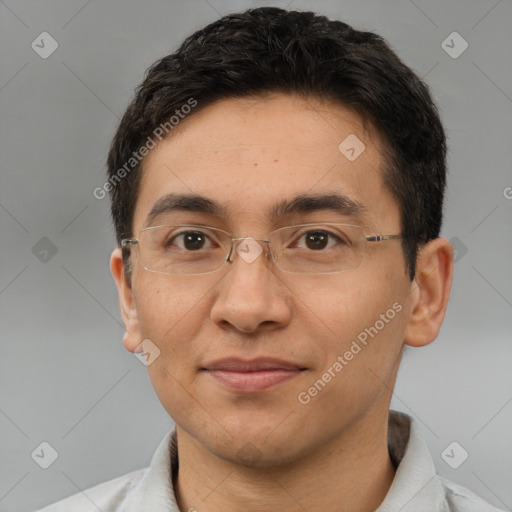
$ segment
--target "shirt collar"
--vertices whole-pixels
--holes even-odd
[[[391,459],[397,468],[394,480],[384,500],[375,512],[431,512],[435,510],[445,510],[445,494],[443,486],[439,479],[429,451],[422,438],[418,425],[414,419],[402,412],[391,410],[388,422],[388,448]]]
[[[423,441],[417,423],[408,414],[390,410],[388,425],[388,448],[391,459],[397,470],[391,486],[384,500],[375,512],[430,512],[434,510],[444,510],[444,490],[427,447]],[[165,435],[153,456],[150,466],[139,484],[135,497],[133,511],[164,512],[179,512],[172,483],[178,469],[178,461],[176,431],[172,430]]]

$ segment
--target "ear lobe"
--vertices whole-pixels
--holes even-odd
[[[411,313],[404,337],[405,344],[417,347],[424,346],[434,341],[438,334],[445,316],[453,278],[453,248],[448,240],[441,238],[437,238],[424,245],[420,251],[417,261],[415,281],[411,284]]]
[[[111,255],[110,264],[111,271],[118,289],[122,317],[126,331],[123,338],[123,345],[129,352],[134,352],[140,344],[142,339],[139,326],[138,316],[131,285],[127,282],[122,257],[122,252],[120,248],[115,248]]]

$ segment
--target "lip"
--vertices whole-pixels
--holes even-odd
[[[202,370],[206,372],[219,383],[235,391],[246,393],[258,393],[283,383],[299,375],[306,369],[296,364],[277,359],[261,358],[250,360],[245,360],[237,358],[230,358],[216,361],[206,365]]]

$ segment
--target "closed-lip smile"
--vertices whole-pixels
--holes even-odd
[[[301,374],[301,372],[308,369],[296,364],[279,359],[269,358],[259,358],[248,360],[237,358],[225,358],[206,364],[201,370],[206,372],[222,385],[236,391],[244,393],[258,393],[285,382],[294,377]]]

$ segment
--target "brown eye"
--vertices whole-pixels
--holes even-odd
[[[337,244],[340,248],[347,245],[345,240],[331,232],[324,230],[314,230],[302,234],[298,239],[295,247],[308,249],[311,251],[320,251],[331,248]]]
[[[305,239],[306,245],[309,249],[316,250],[324,249],[327,245],[329,241],[329,235],[327,232],[318,231],[314,232],[310,232],[305,235]]]
[[[204,234],[199,232],[188,232],[183,235],[184,245],[186,249],[191,250],[196,250],[200,249],[204,246],[206,238]]]
[[[180,248],[189,251],[197,251],[201,249],[205,248],[205,244],[209,241],[208,237],[205,233],[198,231],[187,231],[179,234],[173,237],[167,244],[167,246],[176,245]]]

